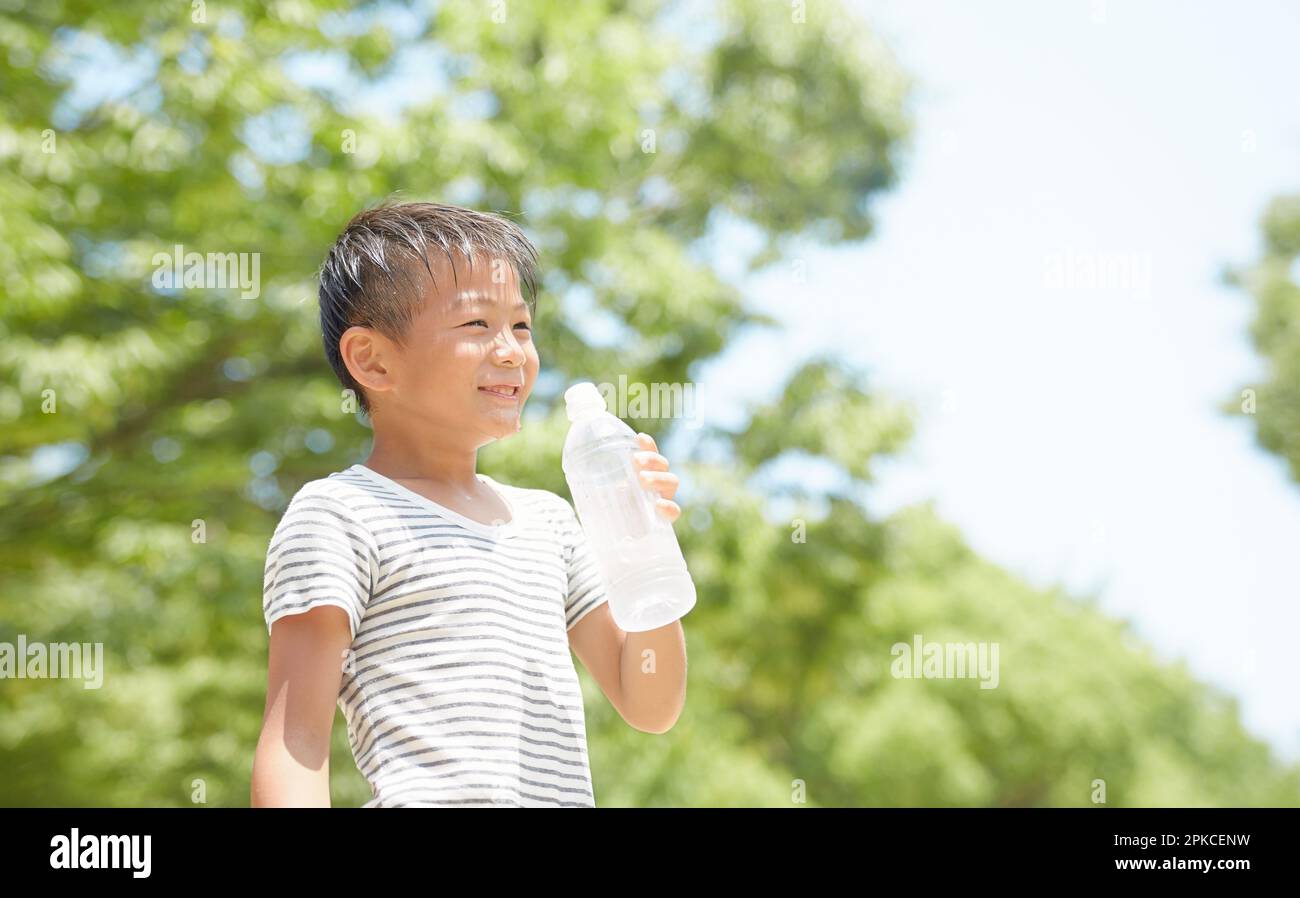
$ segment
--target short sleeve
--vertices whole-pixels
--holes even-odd
[[[332,605],[342,608],[348,615],[351,634],[355,638],[370,597],[374,574],[369,535],[342,501],[330,495],[304,488],[291,501],[275,531],[268,548],[265,568],[263,606],[265,621],[270,634],[273,623],[281,617],[302,613],[319,606]]]
[[[591,552],[586,535],[570,502],[559,496],[562,507],[561,535],[564,542],[567,577],[567,588],[565,608],[566,629],[570,630],[590,612],[607,601],[606,584]]]

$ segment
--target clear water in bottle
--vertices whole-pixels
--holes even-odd
[[[572,385],[565,393],[567,415],[571,424],[563,449],[562,464],[580,522],[606,587],[611,613],[618,626],[628,632],[646,631],[666,625],[687,614],[696,604],[696,591],[671,522],[655,508],[659,493],[641,482],[633,454],[641,448],[634,431],[606,409],[605,400],[593,383],[585,382]]]

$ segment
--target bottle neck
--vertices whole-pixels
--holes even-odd
[[[579,421],[600,415],[606,411],[606,409],[593,405],[586,405],[568,410],[570,422],[575,424]]]

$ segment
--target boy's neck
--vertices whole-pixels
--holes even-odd
[[[468,449],[463,445],[450,445],[422,436],[417,439],[408,434],[382,433],[376,429],[371,453],[364,463],[369,468],[393,480],[423,480],[468,492],[480,486],[477,477],[477,449]]]

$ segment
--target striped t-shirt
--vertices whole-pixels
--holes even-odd
[[[262,606],[269,633],[274,620],[326,604],[346,610],[354,639],[345,658],[339,698],[354,759],[374,795],[363,807],[504,805],[594,807],[582,695],[566,632],[606,599],[605,588],[571,504],[550,491],[509,486],[478,474],[511,508],[508,523],[482,524],[444,507],[359,463],[345,470],[305,484],[293,497],[268,545]]]

